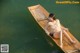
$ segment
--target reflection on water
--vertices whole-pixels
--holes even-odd
[[[0,8],[0,44],[5,43],[5,44],[9,44],[10,46],[10,53],[63,53],[59,47],[48,37],[45,38],[46,34],[44,32],[36,22],[32,16],[31,14],[26,7],[37,4],[41,4],[43,6],[50,12],[54,12],[56,15],[56,17],[60,19],[62,24],[63,24],[70,29],[70,30],[78,40],[80,40],[79,37],[79,29],[78,29],[80,26],[79,21],[80,23],[80,17],[79,19],[80,15],[79,16],[80,12],[79,10],[80,8],[78,5],[58,5],[54,3],[55,1],[48,0],[44,1],[45,0],[39,0],[41,1],[37,0],[35,3],[35,0],[32,1],[28,0],[7,0],[7,2],[5,2],[6,0],[0,2],[1,3]]]

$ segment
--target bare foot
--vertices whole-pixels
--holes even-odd
[[[71,41],[72,44],[75,44],[77,42],[75,41]]]
[[[64,48],[62,47],[64,46],[60,45],[61,48]]]
[[[63,43],[59,46],[62,48],[63,48]]]

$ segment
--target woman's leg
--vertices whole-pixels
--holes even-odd
[[[63,32],[68,39],[69,39],[71,43],[75,43],[74,42],[71,38],[64,29]]]
[[[62,31],[60,31],[60,47],[62,48],[63,47],[62,38]]]

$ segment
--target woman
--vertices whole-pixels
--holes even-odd
[[[54,14],[50,13],[52,14],[49,14],[49,18],[48,19],[49,21],[45,28],[45,31],[48,32],[47,30],[49,26],[50,27],[50,31],[49,35],[52,37],[56,38],[60,38],[60,46],[62,49],[62,44],[63,46],[62,41],[62,33],[64,33],[66,37],[70,40],[71,43],[75,43],[75,40],[74,42],[66,32],[68,29],[61,26],[59,19],[56,19]]]

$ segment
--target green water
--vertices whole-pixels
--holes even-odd
[[[56,14],[56,18],[60,19],[62,24],[68,28],[69,28],[69,29],[74,36],[80,41],[80,5],[78,4],[71,5],[69,4],[63,5],[61,4],[59,5],[55,3],[55,0],[54,1],[52,0],[0,0],[0,44],[9,44],[10,48],[10,53],[64,53],[59,49],[61,48],[58,48],[54,42],[52,42],[52,40],[50,38],[46,37],[46,33],[44,33],[44,32],[36,22],[31,14],[28,10],[27,7],[30,6],[38,4],[41,4],[48,12],[52,12]],[[53,44],[49,44],[51,41],[52,43]]]

